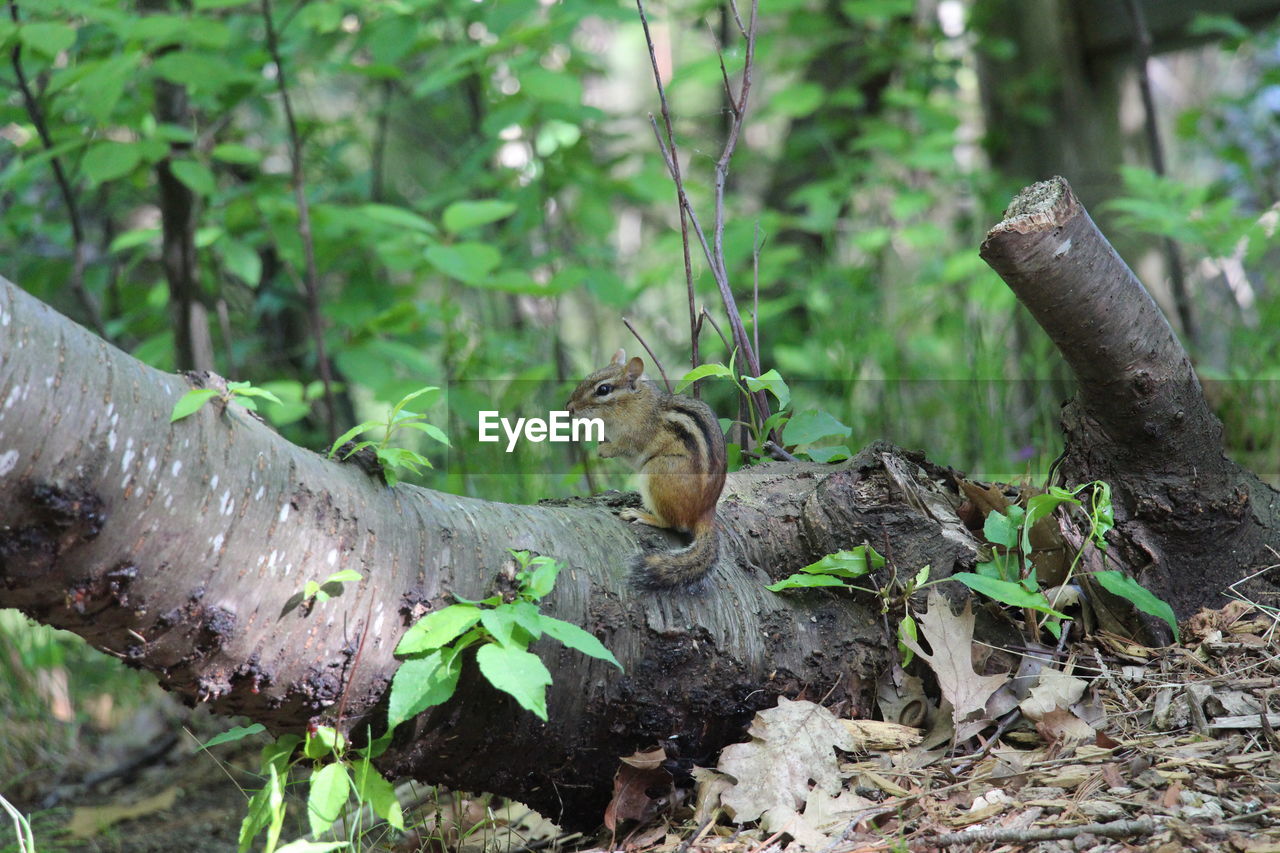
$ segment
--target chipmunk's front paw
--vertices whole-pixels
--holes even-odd
[[[632,508],[627,508],[620,511],[619,516],[622,520],[634,523],[642,523],[651,526],[662,528],[667,526],[661,519],[645,511]]]

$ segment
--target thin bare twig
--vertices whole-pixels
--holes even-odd
[[[326,426],[331,442],[337,437],[336,419],[337,413],[331,372],[324,341],[324,329],[319,307],[319,276],[315,258],[314,243],[306,196],[302,162],[302,144],[288,91],[285,68],[271,11],[271,0],[262,0],[262,12],[266,29],[268,49],[276,70],[276,81],[286,119],[290,145],[291,165],[291,176],[299,220],[299,234],[303,246],[305,266],[305,291],[310,323],[315,342],[318,368],[322,382],[326,407]]]
[[[957,844],[1024,843],[1073,838],[1079,835],[1084,834],[1116,839],[1149,835],[1156,830],[1151,818],[1134,819],[1069,826],[1032,828],[991,828],[949,833],[919,839],[920,843],[932,846],[948,846]]]
[[[101,337],[108,340],[98,302],[84,285],[84,270],[86,265],[88,248],[84,229],[78,207],[60,157],[51,155],[50,163],[71,226],[73,242],[73,263],[70,285],[95,332]],[[46,152],[52,152],[54,145],[43,112],[27,80],[21,59],[22,41],[16,38],[9,56],[23,100],[25,109],[34,126]],[[19,11],[16,0],[8,0],[10,18],[15,24],[19,24]]]
[[[1139,88],[1144,110],[1144,122],[1154,173],[1163,177],[1166,173],[1164,154],[1157,123],[1157,117],[1149,74],[1149,67],[1152,49],[1152,38],[1139,0],[1127,0],[1126,4],[1135,29],[1135,61]],[[1170,284],[1175,307],[1182,330],[1190,343],[1194,344],[1197,338],[1197,332],[1186,282],[1182,255],[1179,244],[1171,237],[1166,236],[1163,240],[1166,262],[1169,268]]]
[[[684,189],[669,109],[647,17],[642,0],[636,0],[637,6],[645,36],[656,86],[659,95],[661,112],[667,135],[665,147],[654,117],[650,117],[659,146],[676,186],[681,227],[683,259],[685,271],[691,339],[691,367],[696,368],[700,363],[696,300],[688,235],[689,221],[689,205]],[[695,397],[698,392],[696,385],[694,391]],[[699,235],[704,245],[706,240]]]
[[[658,371],[663,380],[668,393],[673,393],[672,385],[668,377],[662,364],[644,339],[633,326],[629,319],[623,318],[622,323],[633,335],[649,355],[651,362]]]

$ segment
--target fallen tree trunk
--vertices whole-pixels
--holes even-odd
[[[872,445],[845,465],[769,464],[731,474],[718,512],[725,532],[720,565],[700,593],[637,593],[625,584],[625,565],[644,534],[613,516],[608,501],[516,507],[407,487],[386,488],[360,471],[292,446],[234,404],[214,404],[173,425],[168,413],[191,382],[147,368],[0,279],[0,603],[82,635],[99,648],[156,673],[164,687],[222,713],[247,715],[280,733],[344,712],[343,729],[379,728],[397,641],[413,617],[461,597],[481,599],[509,580],[511,547],[554,556],[567,566],[545,609],[598,635],[627,671],[548,645],[536,645],[554,676],[545,725],[466,668],[455,698],[406,725],[380,764],[389,773],[511,795],[570,825],[595,825],[619,756],[661,741],[670,753],[706,761],[778,694],[826,697],[855,716],[871,715],[875,681],[894,650],[874,602],[853,601],[821,592],[776,597],[762,585],[836,550],[869,541],[885,552],[900,577],[930,563],[936,578],[973,566],[979,548],[958,516],[954,474],[886,445]],[[1275,493],[1221,458],[1220,437],[1187,364],[1156,312],[1115,267],[1122,267],[1063,185],[1017,207],[991,234],[983,249],[1061,346],[1082,379],[1080,400],[1067,410],[1069,477],[1107,478],[1119,495],[1119,561],[1187,611],[1251,569],[1276,532]],[[327,603],[301,607],[302,587],[349,567],[364,576]],[[1217,553],[1213,589],[1186,555]]]
[[[1114,563],[1170,603],[1183,618],[1203,606],[1220,606],[1228,586],[1276,561],[1280,537],[1280,493],[1225,457],[1220,423],[1211,411],[1189,357],[1154,301],[1100,232],[1061,177],[1024,188],[984,241],[980,255],[998,272],[1054,342],[1078,380],[1078,392],[1062,411],[1066,443],[1060,472],[1070,484],[1102,479],[1112,485],[1116,517]],[[1251,588],[1255,594],[1266,592],[1261,575]]]
[[[762,586],[828,553],[866,541],[891,543],[896,563],[911,572],[928,562],[941,572],[972,566],[977,546],[955,519],[954,491],[937,487],[946,475],[887,446],[873,446],[847,465],[769,464],[731,475],[720,508],[724,558],[701,593],[639,593],[626,586],[625,567],[642,534],[599,502],[527,507],[492,503],[405,486],[389,488],[357,469],[291,445],[239,406],[215,401],[193,416],[170,425],[172,404],[191,386],[187,378],[151,370],[0,279],[0,603],[79,634],[104,651],[156,673],[164,687],[220,713],[246,715],[280,733],[344,712],[344,729],[383,728],[385,692],[397,664],[391,652],[412,618],[452,602],[451,594],[478,600],[501,588],[513,568],[508,547],[554,556],[567,566],[544,610],[595,632],[624,665],[626,672],[545,641],[535,646],[554,676],[546,725],[466,668],[456,697],[405,726],[379,763],[388,773],[513,796],[569,823],[597,823],[619,756],[660,741],[688,757],[708,759],[778,694],[832,697],[858,715],[870,715],[875,680],[892,648],[877,609],[826,592],[779,597]],[[324,604],[302,606],[303,585],[352,568],[364,577]]]

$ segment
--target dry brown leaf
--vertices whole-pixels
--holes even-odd
[[[672,787],[672,775],[659,765],[643,769],[640,765],[650,764],[651,753],[638,752],[624,759],[615,774],[613,794],[604,814],[604,825],[612,832],[616,831],[619,825],[626,820],[644,821],[656,814],[667,801],[665,796],[655,798],[648,793],[656,788],[666,794]],[[665,753],[659,748],[657,752],[665,757]]]
[[[1041,720],[1051,711],[1068,708],[1079,700],[1088,684],[1081,679],[1066,674],[1054,668],[1044,668],[1026,698],[1018,704],[1022,712],[1032,722]]]
[[[928,611],[916,618],[920,628],[933,650],[932,654],[926,653],[919,643],[904,637],[903,642],[931,667],[938,681],[943,696],[951,703],[957,741],[962,742],[983,729],[990,720],[986,713],[986,703],[993,693],[1009,681],[1008,675],[979,676],[973,669],[972,654],[974,618],[968,599],[960,616],[953,614],[945,598],[935,589],[931,589],[928,598]]]
[[[1048,742],[1071,746],[1094,741],[1096,732],[1090,725],[1068,710],[1055,710],[1047,713],[1035,725],[1042,738]]]
[[[852,751],[857,747],[848,731],[833,714],[820,706],[803,700],[793,701],[780,696],[777,707],[758,712],[749,730],[751,742],[730,745],[722,751],[718,769],[734,777],[736,784],[722,795],[721,802],[733,812],[735,821],[741,823],[754,820],[770,809],[796,810],[807,800],[811,780],[817,789],[833,795],[841,788],[835,748]]]
[[[697,783],[695,795],[696,806],[694,822],[701,826],[708,823],[720,808],[722,794],[734,785],[732,778],[712,768],[695,767],[691,775]]]
[[[74,809],[66,828],[73,837],[87,839],[119,822],[144,816],[171,808],[177,800],[178,791],[177,787],[171,787],[159,793],[134,803],[121,805],[93,806],[78,807]]]

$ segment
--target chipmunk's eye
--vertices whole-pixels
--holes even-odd
[[[608,394],[613,390],[613,386],[608,383],[603,383],[596,387],[596,396],[604,396]]]

